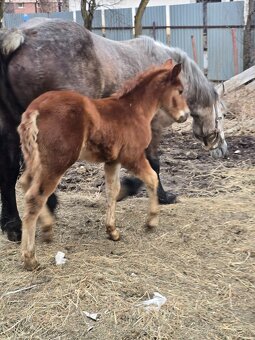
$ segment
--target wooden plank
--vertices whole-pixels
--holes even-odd
[[[255,91],[255,80],[246,85],[246,89],[247,89],[252,92],[253,91]]]
[[[252,80],[253,79],[255,79],[255,66],[252,66],[252,67],[233,77],[226,81],[222,84],[218,84],[216,87],[217,92],[221,95],[224,94],[226,94],[235,90],[241,86],[242,85]]]

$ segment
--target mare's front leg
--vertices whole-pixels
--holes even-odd
[[[120,234],[118,229],[116,229],[115,220],[115,213],[117,197],[119,193],[120,187],[120,181],[119,177],[120,169],[120,164],[118,163],[105,163],[104,170],[105,170],[106,190],[107,201],[106,224],[106,230],[112,240],[116,241],[120,239]]]
[[[7,236],[9,240],[15,242],[20,241],[21,237],[21,220],[17,208],[15,187],[19,173],[20,169],[20,163],[21,153],[19,145],[19,138],[18,134],[16,130],[16,126],[11,126],[10,124],[6,124],[0,132],[0,186],[2,206],[1,217],[1,228],[3,232],[7,232]]]
[[[158,186],[157,191],[158,199],[160,204],[173,204],[177,202],[177,196],[174,194],[170,192],[166,192],[163,187],[161,182],[160,175],[160,161],[157,149],[156,152],[151,152],[150,148],[152,147],[150,146],[149,146],[146,151],[146,156],[152,168],[156,173],[158,178]]]
[[[146,223],[146,227],[150,229],[158,226],[159,218],[159,210],[157,190],[158,186],[158,177],[155,171],[153,170],[145,156],[143,156],[139,161],[138,165],[136,167],[135,175],[138,177],[145,183],[146,187],[149,197],[149,209],[147,221]]]

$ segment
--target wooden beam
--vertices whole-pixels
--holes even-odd
[[[255,66],[252,66],[252,67],[233,77],[223,83],[217,85],[216,88],[217,92],[221,95],[231,92],[235,90],[244,84],[252,80],[253,79],[255,79]]]

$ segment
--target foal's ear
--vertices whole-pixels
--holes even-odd
[[[182,64],[180,63],[178,64],[176,64],[173,68],[171,74],[171,80],[175,80],[178,76],[180,73],[182,68]]]
[[[168,59],[164,64],[164,66],[168,68],[172,68],[173,66],[173,60],[172,59]]]

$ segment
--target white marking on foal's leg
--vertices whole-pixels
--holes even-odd
[[[112,163],[114,164],[105,164],[104,168],[105,172],[106,188],[107,201],[106,224],[106,230],[112,240],[116,241],[119,240],[120,236],[119,230],[116,228],[115,223],[115,213],[117,197],[119,193],[120,189],[120,180],[119,176],[120,168],[120,164]]]

